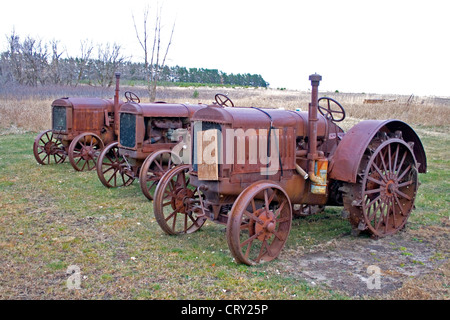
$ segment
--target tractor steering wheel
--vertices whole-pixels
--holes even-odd
[[[128,102],[132,101],[133,102],[140,103],[140,100],[138,96],[134,93],[130,91],[126,91],[124,94],[127,101]]]
[[[217,103],[219,105],[223,107],[234,107],[234,104],[231,99],[226,96],[227,95],[221,94],[216,94],[215,96],[215,100]],[[230,102],[229,103],[229,104],[226,103]]]
[[[327,107],[321,107],[319,103],[318,107],[319,112],[328,119],[331,119],[331,121],[336,122],[340,122],[344,120],[346,115],[345,111],[341,104],[335,100],[331,98],[327,97],[322,97],[317,101],[320,103],[321,100],[327,100]],[[330,101],[337,105],[339,109],[335,109],[330,107]]]

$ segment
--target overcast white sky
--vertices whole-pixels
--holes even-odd
[[[324,78],[319,89],[347,92],[383,93],[450,96],[450,33],[449,2],[444,0],[410,1],[396,0],[359,1],[341,0],[296,0],[121,0],[97,1],[89,0],[58,1],[48,0],[7,0],[0,5],[0,50],[6,50],[6,37],[13,29],[21,37],[30,36],[48,41],[57,39],[72,57],[78,55],[80,50],[80,41],[87,39],[95,43],[117,43],[122,45],[124,55],[133,57],[135,61],[142,60],[142,51],[136,39],[132,17],[133,12],[138,24],[142,21],[143,10],[147,4],[156,9],[157,2],[163,6],[162,18],[165,31],[169,32],[176,18],[175,32],[167,64],[201,68],[214,68],[229,73],[260,73],[272,88],[283,87],[293,89],[305,90],[309,88],[308,75],[317,72]]]

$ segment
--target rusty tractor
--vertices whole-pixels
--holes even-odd
[[[189,135],[190,119],[196,110],[206,107],[206,105],[171,104],[163,102],[141,104],[138,98],[134,96],[132,101],[123,104],[119,112],[120,116],[119,140],[109,145],[101,152],[97,164],[97,174],[103,185],[109,188],[123,187],[131,185],[138,177],[141,190],[148,199],[152,200],[155,187],[161,177],[167,170],[189,158],[190,149],[187,148]]]
[[[109,144],[117,140],[118,132],[118,111],[123,102],[119,100],[119,86],[120,74],[116,72],[116,85],[114,99],[88,98],[61,98],[52,102],[52,129],[39,133],[34,142],[33,148],[34,156],[38,163],[43,165],[63,163],[68,155],[72,168],[78,171],[84,171],[93,170],[96,166],[97,158],[104,146]],[[128,91],[124,94],[128,101],[134,94]]]
[[[353,236],[365,231],[375,238],[393,234],[403,228],[413,208],[419,184],[418,173],[425,173],[427,165],[424,149],[418,136],[410,126],[399,120],[372,120],[362,121],[345,133],[337,124],[345,119],[345,110],[339,102],[327,97],[318,98],[318,87],[322,77],[316,73],[309,77],[312,85],[311,103],[307,112],[274,109],[244,108],[214,104],[197,111],[191,119],[192,151],[191,163],[180,165],[168,171],[161,179],[156,189],[153,202],[155,218],[164,232],[171,235],[192,233],[200,229],[207,220],[226,225],[227,242],[231,253],[237,263],[251,265],[272,260],[278,257],[289,235],[293,216],[317,212],[324,206],[343,206],[342,215],[350,221]]]

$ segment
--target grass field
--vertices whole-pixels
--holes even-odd
[[[417,114],[394,107],[394,117],[409,121],[422,139],[428,158],[428,173],[420,175],[421,186],[414,211],[405,230],[394,236],[377,242],[365,237],[351,238],[349,223],[340,217],[340,208],[330,207],[323,214],[295,220],[287,244],[278,260],[253,267],[235,264],[229,252],[223,226],[207,223],[199,232],[185,236],[172,237],[164,234],[155,221],[151,204],[141,192],[137,183],[125,188],[107,189],[100,182],[95,172],[75,172],[69,163],[51,166],[39,166],[33,157],[32,146],[37,131],[50,127],[49,120],[51,97],[34,101],[30,98],[2,97],[0,101],[0,248],[0,299],[278,299],[449,299],[450,284],[449,251],[450,160],[449,107],[425,102],[407,107]],[[326,258],[345,254],[347,248],[354,248],[361,265],[376,264],[383,266],[382,281],[392,285],[375,292],[359,291],[365,284],[361,281],[350,287],[324,281],[316,275],[311,277],[310,267]],[[286,106],[290,108],[306,106],[307,96],[289,92],[242,89],[227,92],[239,105]],[[199,98],[209,103],[213,98],[212,90],[198,88],[200,97],[192,99],[192,89],[173,88],[184,92],[163,98],[168,101],[197,103]],[[361,119],[371,117],[358,109],[359,101],[348,107],[349,119],[344,126],[350,127]],[[79,279],[80,289],[70,290],[67,285],[69,268],[79,268],[81,274]],[[339,273],[357,273],[364,269],[332,270],[337,278]],[[26,111],[16,106],[27,106]]]

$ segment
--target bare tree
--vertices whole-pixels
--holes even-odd
[[[41,84],[45,84],[46,80],[46,75],[45,70],[47,69],[48,61],[48,49],[47,45],[42,42],[42,40],[37,40],[32,38],[28,36],[22,43],[22,52],[24,64],[24,68],[23,68],[25,79],[25,83],[28,85],[37,86],[39,82]]]
[[[150,97],[150,101],[153,102],[156,100],[156,91],[157,83],[159,79],[161,71],[164,69],[165,63],[172,41],[175,25],[175,21],[173,24],[168,42],[163,57],[161,54],[161,49],[162,45],[161,43],[162,37],[161,33],[162,27],[162,7],[157,7],[156,11],[153,34],[153,42],[150,49],[149,38],[148,20],[149,14],[149,8],[148,6],[144,9],[143,16],[143,26],[142,35],[139,31],[133,14],[132,16],[135,30],[138,41],[144,52],[144,66],[146,75],[147,89]]]
[[[21,46],[19,36],[16,34],[14,28],[11,35],[7,36],[8,46],[9,46],[7,54],[7,58],[10,63],[10,67],[13,79],[21,84],[23,83],[22,71],[23,65],[22,61]]]
[[[110,87],[113,83],[114,75],[120,65],[125,61],[125,57],[121,55],[120,50],[121,50],[121,46],[115,43],[111,46],[108,42],[106,45],[98,45],[98,59],[94,61],[94,66],[96,74],[97,81],[98,85]]]
[[[60,64],[61,57],[64,52],[65,51],[60,52],[58,46],[60,41],[54,40],[51,41],[52,54],[52,58],[51,60],[49,73],[50,81],[54,84],[60,84],[62,80],[62,76],[61,63]]]
[[[89,60],[94,47],[93,46],[92,42],[86,39],[86,40],[81,41],[80,54],[80,58],[76,59],[77,71],[77,81],[75,86],[77,86],[81,81],[88,65]]]

